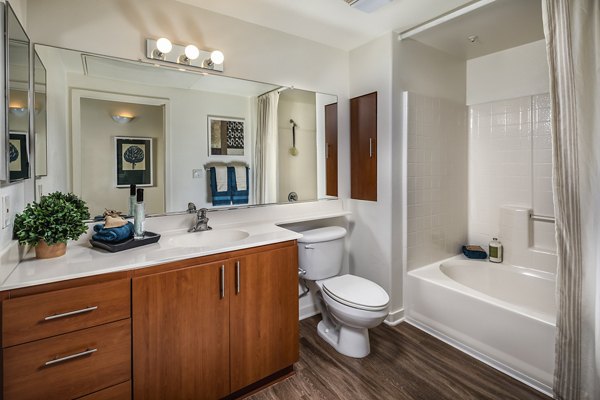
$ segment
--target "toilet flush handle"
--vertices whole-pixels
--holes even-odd
[[[305,245],[304,248],[307,249],[314,249],[314,246],[312,245]]]

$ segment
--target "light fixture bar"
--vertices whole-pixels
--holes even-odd
[[[458,9],[456,9],[417,26],[403,32],[398,35],[398,40],[402,40],[413,36],[424,31],[461,16],[497,1],[498,0],[479,0]]]
[[[166,62],[180,65],[183,67],[190,66],[215,71],[223,72],[222,53],[219,52],[221,57],[221,63],[217,64],[211,60],[211,54],[215,59],[213,52],[198,49],[194,46],[186,46],[173,43],[170,52],[162,52],[157,48],[157,39],[146,39],[146,56],[148,59]],[[188,55],[196,56],[196,50],[198,50],[196,59],[192,59],[188,58]],[[186,47],[188,47],[187,55],[186,52]]]

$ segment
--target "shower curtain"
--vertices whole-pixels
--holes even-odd
[[[255,144],[254,193],[254,198],[257,204],[275,203],[277,200],[277,162],[278,140],[278,120],[277,116],[279,96],[279,91],[272,91],[258,97],[257,102],[257,132]]]
[[[565,400],[600,399],[600,137],[600,0],[543,0],[544,26],[548,56],[553,115],[553,186],[555,205],[557,249],[558,247],[556,357],[554,383],[555,398]]]

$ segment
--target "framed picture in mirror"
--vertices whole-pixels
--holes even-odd
[[[28,178],[29,166],[29,151],[28,134],[25,132],[19,132],[11,131],[9,134],[8,150],[9,164],[9,169],[10,181],[14,181]]]
[[[131,183],[140,186],[153,186],[153,165],[152,158],[153,154],[152,147],[153,138],[137,137],[114,137],[115,144],[116,166],[116,187],[129,187]]]
[[[244,156],[245,131],[245,122],[243,118],[212,116],[208,116],[209,146],[209,156]]]

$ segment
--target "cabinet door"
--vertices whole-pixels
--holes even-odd
[[[229,394],[229,288],[227,284],[230,272],[223,263],[215,263],[136,278],[132,280],[133,354],[134,397],[138,400],[147,399],[217,399]]]
[[[325,106],[325,129],[326,151],[326,195],[331,196],[338,196],[338,123],[337,103],[333,103]]]
[[[351,109],[351,198],[356,199],[377,201],[377,92],[372,93],[351,99],[350,103]]]
[[[234,260],[233,277],[234,288],[231,293],[230,318],[231,335],[230,339],[231,375],[231,391],[236,391],[293,364],[299,358],[298,308],[297,247],[294,245],[283,248],[249,255]]]

